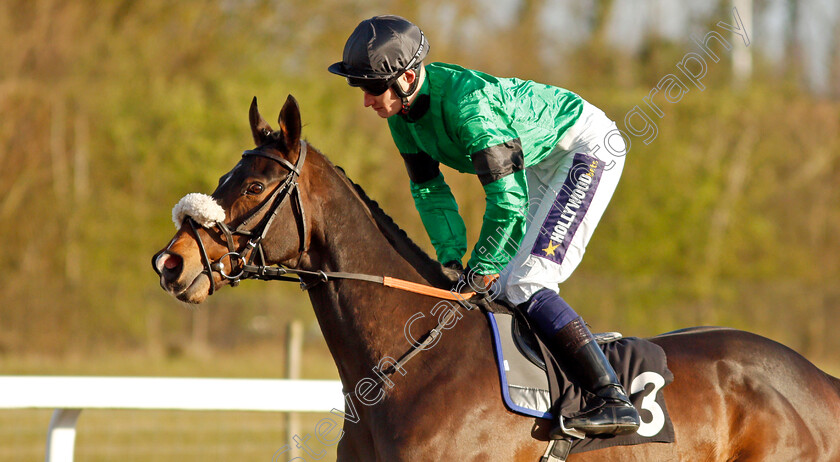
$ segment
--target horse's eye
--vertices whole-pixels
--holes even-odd
[[[261,183],[253,183],[247,187],[246,193],[252,195],[257,195],[261,194],[264,190],[264,185]]]

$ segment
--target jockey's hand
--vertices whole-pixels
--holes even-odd
[[[462,272],[464,268],[460,262],[456,260],[452,260],[442,265],[445,267],[450,269],[457,270]]]
[[[465,292],[474,291],[483,295],[490,295],[498,291],[497,282],[499,278],[499,273],[480,275],[468,266],[463,272],[458,284],[459,284],[461,292]]]
[[[462,276],[463,272],[463,267],[459,261],[453,260],[444,264],[442,269],[444,274],[449,280],[453,287],[457,287],[458,282]]]

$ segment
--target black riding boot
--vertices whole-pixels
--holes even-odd
[[[582,319],[578,317],[559,331],[549,346],[556,351],[565,362],[577,368],[576,372],[583,388],[597,396],[599,399],[590,399],[586,407],[570,418],[564,420],[566,428],[573,428],[589,435],[614,434],[623,434],[635,432],[639,428],[640,422],[639,414],[628,398],[613,369]],[[551,432],[551,438],[561,437],[559,423]]]

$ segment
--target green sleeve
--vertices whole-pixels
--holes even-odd
[[[518,134],[513,130],[507,99],[490,86],[467,95],[460,100],[455,124],[458,128],[458,137],[469,156],[486,195],[486,207],[480,234],[467,265],[480,274],[499,273],[516,253],[524,236],[526,224],[525,218],[528,199],[528,193],[524,167],[524,154]]]
[[[449,187],[445,182],[442,173],[431,180],[420,184],[410,182],[411,191],[415,204],[425,228],[436,251],[438,262],[445,263],[454,260],[461,262],[466,250],[466,230],[464,222],[458,211],[458,207]]]
[[[528,197],[527,185],[524,171],[517,171],[485,185],[484,189],[486,194],[486,208],[480,235],[467,265],[480,274],[490,274],[499,273],[516,253],[525,234]]]

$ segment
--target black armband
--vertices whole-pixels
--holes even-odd
[[[483,187],[503,177],[524,169],[524,156],[520,140],[521,139],[517,138],[509,141],[480,150],[471,155],[471,159],[476,173]]]
[[[410,179],[413,183],[418,184],[424,183],[437,177],[440,173],[439,162],[435,160],[430,156],[423,152],[412,154],[401,153]]]

